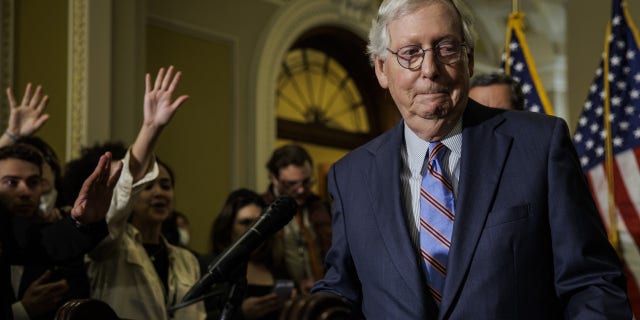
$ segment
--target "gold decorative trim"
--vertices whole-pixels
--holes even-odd
[[[13,86],[14,70],[14,33],[15,5],[14,0],[0,0],[0,83],[0,87],[2,89]],[[9,106],[8,101],[5,97],[0,100],[0,125],[5,129],[9,114]]]
[[[71,159],[79,157],[82,146],[85,144],[87,137],[86,122],[87,108],[87,57],[89,44],[87,39],[88,31],[88,0],[70,0],[70,17],[69,44],[70,48],[69,53],[69,93],[67,135],[67,159]]]

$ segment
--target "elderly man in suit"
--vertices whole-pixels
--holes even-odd
[[[464,5],[459,0],[384,0],[370,32],[369,51],[380,85],[388,89],[403,118],[395,128],[350,153],[334,165],[329,174],[329,191],[333,199],[332,246],[326,258],[328,272],[314,287],[312,292],[336,294],[345,298],[368,319],[631,319],[631,313],[620,263],[607,238],[582,173],[564,120],[543,115],[488,108],[468,98],[470,78],[473,74],[474,52],[472,21]]]

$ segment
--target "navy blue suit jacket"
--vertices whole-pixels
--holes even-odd
[[[437,308],[429,295],[415,245],[411,241],[402,207],[400,172],[402,167],[403,123],[386,133],[353,151],[335,164],[329,172],[329,191],[333,199],[333,245],[326,258],[328,269],[325,278],[316,284],[312,291],[336,294],[345,297],[368,319],[630,319],[631,315],[622,268],[615,252],[610,245],[580,167],[565,123],[562,119],[526,112],[509,112],[487,108],[470,100],[463,116],[463,141],[454,227],[442,304]]]

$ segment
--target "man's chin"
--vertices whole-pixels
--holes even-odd
[[[19,208],[15,208],[15,209],[11,211],[11,213],[17,216],[27,217],[31,217],[37,214],[37,208],[35,207],[21,207]]]

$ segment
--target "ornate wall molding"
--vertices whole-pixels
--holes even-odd
[[[88,98],[87,93],[88,43],[88,0],[69,0],[70,19],[69,26],[69,54],[68,85],[67,142],[66,159],[72,159],[78,157],[82,146],[85,145],[87,138],[87,127],[86,129],[87,118]]]
[[[14,31],[15,11],[15,5],[14,0],[0,0],[0,87],[2,89],[13,86],[14,73],[14,39],[15,35]],[[5,128],[9,112],[9,107],[7,99],[0,99],[0,125]]]

